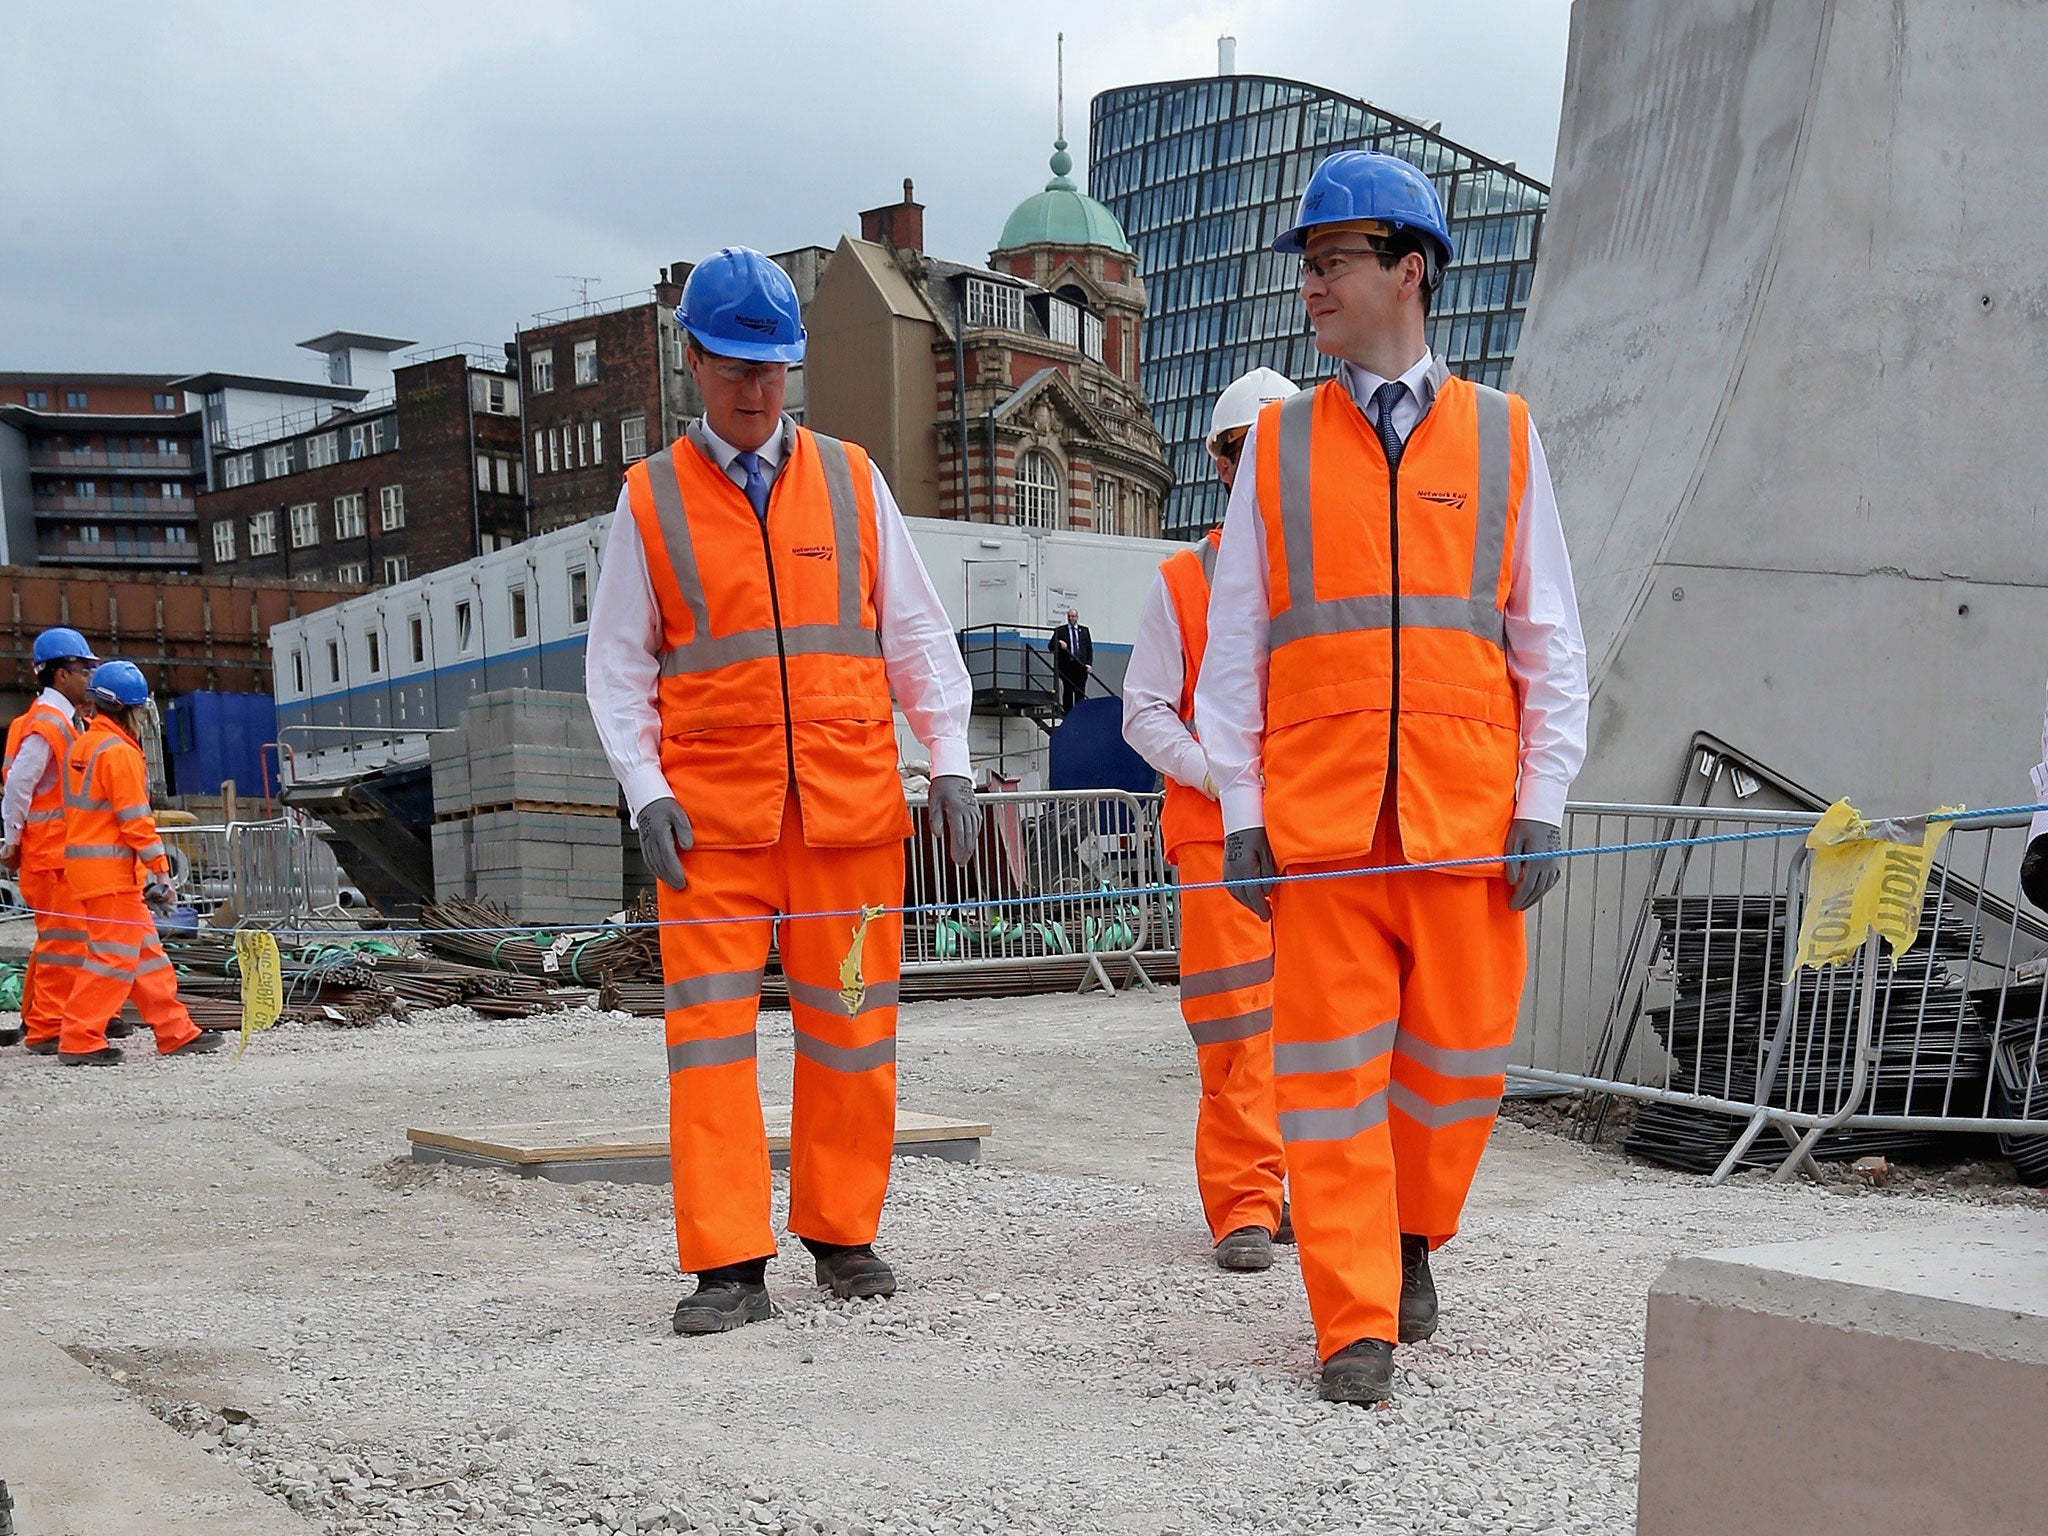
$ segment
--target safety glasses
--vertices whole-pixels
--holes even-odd
[[[764,386],[781,381],[786,376],[788,365],[780,362],[749,362],[700,354],[704,356],[712,372],[721,379],[731,384],[742,385],[758,380]]]
[[[1315,256],[1303,255],[1299,261],[1300,276],[1303,281],[1312,276],[1324,281],[1334,280],[1352,270],[1357,260],[1370,257],[1376,262],[1390,254],[1383,244],[1369,244],[1361,247],[1348,247],[1329,249]]]

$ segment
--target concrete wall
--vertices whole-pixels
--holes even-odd
[[[33,513],[33,483],[30,475],[26,434],[8,423],[0,422],[0,565],[36,562],[38,548],[36,526]]]
[[[1952,800],[1980,806],[2029,800],[2048,650],[2048,548],[2037,529],[2048,451],[2030,402],[2048,368],[2048,291],[2039,256],[2048,219],[2048,168],[2035,147],[2048,135],[2048,9],[2011,0],[1967,6],[1852,6],[1820,0],[1705,0],[1679,7],[1582,0],[1575,6],[1551,218],[1515,376],[1544,434],[1574,556],[1595,677],[1592,753],[1579,796],[1660,801],[1673,793],[1692,731],[1706,728],[1791,778],[1874,811],[1914,811]]]

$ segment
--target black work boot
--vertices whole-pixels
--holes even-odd
[[[211,1053],[221,1050],[225,1043],[225,1034],[215,1031],[202,1031],[198,1036],[168,1052],[160,1053],[169,1056],[191,1056]]]
[[[837,1299],[890,1298],[895,1294],[896,1282],[891,1266],[875,1254],[871,1244],[839,1245],[804,1239],[805,1245],[814,1256],[816,1281]]]
[[[65,1066],[119,1066],[123,1059],[123,1052],[119,1047],[105,1046],[93,1051],[78,1053],[59,1053],[59,1059]]]
[[[53,1037],[48,1039],[29,1041],[25,1044],[25,1049],[30,1053],[42,1056],[53,1056],[59,1053],[59,1040]]]
[[[132,1022],[124,1018],[118,1016],[108,1022],[105,1032],[109,1039],[126,1038],[132,1034],[135,1026]]]
[[[1402,1262],[1402,1287],[1399,1306],[1399,1341],[1405,1345],[1429,1339],[1436,1331],[1438,1316],[1438,1299],[1429,1264],[1429,1244],[1426,1237],[1404,1234],[1401,1238]]]
[[[1368,1405],[1390,1400],[1393,1344],[1383,1340],[1366,1338],[1339,1351],[1323,1363],[1318,1396],[1325,1401]]]
[[[1281,1245],[1296,1245],[1296,1238],[1291,1216],[1291,1204],[1283,1200],[1278,1226],[1273,1234],[1273,1243]]]
[[[1217,1266],[1225,1271],[1250,1272],[1269,1270],[1273,1262],[1271,1234],[1261,1227],[1249,1226],[1231,1231],[1215,1245],[1214,1256]]]
[[[697,1273],[698,1289],[679,1303],[672,1318],[673,1331],[678,1335],[691,1336],[721,1333],[771,1318],[773,1309],[765,1284],[766,1259],[756,1259]]]
[[[0,1047],[6,1047],[21,1043],[25,1036],[25,1027],[14,1027],[0,1028]]]

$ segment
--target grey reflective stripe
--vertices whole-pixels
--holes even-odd
[[[1463,1099],[1442,1105],[1433,1104],[1411,1089],[1398,1082],[1390,1084],[1389,1092],[1393,1107],[1407,1118],[1428,1128],[1435,1129],[1462,1122],[1494,1118],[1501,1102],[1498,1094]]]
[[[140,944],[131,945],[112,941],[90,941],[93,954],[111,955],[133,960],[141,957],[144,947]]]
[[[676,1010],[713,1002],[741,1000],[758,997],[764,969],[758,967],[751,970],[709,974],[666,983],[664,987],[665,1010]]]
[[[147,817],[150,813],[149,807],[145,805],[137,805],[124,808],[115,812],[117,822],[123,824]]]
[[[843,441],[813,432],[812,441],[819,453],[833,524],[838,583],[838,627],[860,629],[860,515],[852,475],[851,460]]]
[[[1474,385],[1477,395],[1477,495],[1473,560],[1466,595],[1401,594],[1400,606],[1402,628],[1453,630],[1472,634],[1506,650],[1505,623],[1496,598],[1506,554],[1511,472],[1510,414],[1508,396],[1496,389]],[[1269,649],[1311,637],[1391,628],[1394,604],[1389,593],[1319,600],[1314,595],[1313,519],[1310,496],[1312,402],[1315,390],[1293,395],[1281,405],[1280,470],[1280,512],[1288,575],[1288,607],[1271,616]]]
[[[673,459],[675,444],[644,460],[663,544],[677,585],[693,620],[693,634],[701,640],[708,635],[708,617],[706,601]]]
[[[1272,616],[1276,629],[1285,613],[1310,609],[1315,603],[1315,588],[1310,470],[1315,389],[1304,389],[1280,404],[1279,477],[1280,509],[1288,575],[1288,609]],[[1270,643],[1275,646],[1283,642],[1275,634]]]
[[[167,857],[165,847],[161,841],[156,841],[136,851],[136,857],[145,863],[150,863]]]
[[[1478,505],[1476,511],[1474,560],[1469,591],[1474,601],[1484,598],[1490,607],[1497,592],[1505,556],[1511,466],[1509,397],[1495,388],[1477,385],[1477,431]]]
[[[1289,1143],[1342,1141],[1384,1123],[1387,1117],[1387,1096],[1376,1092],[1357,1105],[1346,1108],[1295,1110],[1279,1112],[1279,1128],[1283,1141]]]
[[[768,627],[697,641],[661,653],[660,668],[662,676],[693,675],[749,660],[772,658],[777,654],[777,631]],[[781,631],[784,655],[836,654],[857,657],[881,657],[878,632],[861,626],[819,624],[790,626]]]
[[[1273,1013],[1271,1006],[1242,1014],[1205,1021],[1188,1021],[1187,1028],[1197,1047],[1251,1038],[1271,1032]]]
[[[1219,546],[1205,537],[1200,542],[1200,561],[1205,584],[1213,585],[1214,570],[1218,555]]]
[[[843,997],[837,989],[817,986],[787,977],[786,984],[791,1002],[839,1018],[849,1017]],[[897,1006],[900,994],[900,981],[892,981],[874,983],[868,987],[860,1009],[861,1014]]]
[[[1214,995],[1271,981],[1274,975],[1274,958],[1269,954],[1259,959],[1231,966],[1182,974],[1181,993],[1183,1000]]]
[[[893,1036],[859,1047],[844,1047],[826,1041],[798,1029],[795,1035],[796,1054],[836,1072],[855,1074],[892,1064],[897,1060],[896,1042]]]
[[[667,1046],[667,1063],[670,1074],[689,1069],[725,1065],[753,1059],[756,1055],[756,1037],[752,1029],[740,1034],[681,1042]]]
[[[63,808],[59,807],[38,811],[30,811],[25,820],[30,823],[53,822],[62,821],[64,816]]]
[[[108,801],[85,794],[91,783],[93,770],[102,755],[115,744],[113,738],[109,737],[98,744],[88,756],[82,768],[79,783],[80,792],[74,796],[70,789],[68,771],[64,779],[64,802],[67,807],[88,810],[108,810],[112,808]]]
[[[71,844],[65,849],[68,857],[82,859],[121,859],[132,858],[134,851],[125,845],[95,845]]]
[[[171,967],[171,963],[166,955],[160,954],[143,961],[136,969],[136,974],[140,976]]]
[[[91,935],[87,930],[55,927],[39,929],[38,940],[42,942],[63,942],[90,943]]]
[[[88,962],[84,957],[66,954],[48,953],[38,953],[35,958],[38,966],[55,966],[75,968],[84,967]]]
[[[1297,1075],[1354,1070],[1385,1055],[1393,1046],[1398,1027],[1397,1021],[1389,1021],[1347,1036],[1317,1041],[1291,1041],[1275,1044],[1274,1066],[1275,1076]]]
[[[114,980],[131,980],[133,975],[133,970],[103,964],[91,958],[87,958],[80,962],[80,968],[90,973]]]
[[[1396,1057],[1406,1059],[1442,1076],[1461,1078],[1486,1078],[1503,1076],[1510,1052],[1509,1046],[1478,1049],[1456,1049],[1435,1045],[1404,1032],[1397,1038],[1394,1048]]]

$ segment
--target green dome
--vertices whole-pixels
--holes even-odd
[[[1009,250],[1033,245],[1100,246],[1130,255],[1132,250],[1118,221],[1107,207],[1078,190],[1069,175],[1073,165],[1064,138],[1057,141],[1050,165],[1054,174],[1044,190],[1023,201],[1007,219],[997,250]]]

